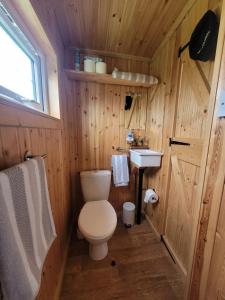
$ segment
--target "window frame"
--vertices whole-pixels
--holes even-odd
[[[6,1],[0,1],[0,24],[3,29],[16,44],[28,57],[31,61],[32,65],[33,87],[34,99],[28,99],[8,89],[3,86],[0,86],[0,96],[5,98],[10,101],[15,101],[21,104],[42,112],[48,113],[48,96],[46,70],[46,64],[45,57],[42,52],[36,44],[34,40],[31,39],[31,34],[28,35],[29,31],[26,26],[24,31],[24,24],[22,24],[10,10],[5,2]]]

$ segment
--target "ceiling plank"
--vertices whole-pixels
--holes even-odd
[[[188,4],[192,0],[160,0],[71,0],[63,0],[59,1],[47,0],[39,0],[43,7],[47,9],[51,7],[54,11],[60,28],[60,32],[65,46],[67,47],[74,46],[85,49],[91,49],[109,52],[123,53],[135,56],[152,57],[154,53],[168,34],[174,25],[182,11]]]

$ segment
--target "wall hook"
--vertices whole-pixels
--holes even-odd
[[[189,46],[190,42],[190,41],[182,47],[179,47],[178,54],[178,59],[180,57],[182,52]]]

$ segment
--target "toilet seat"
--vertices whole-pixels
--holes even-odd
[[[110,203],[106,200],[100,200],[98,201],[94,201],[85,203],[85,204],[81,210],[78,221],[79,228],[82,234],[88,238],[93,239],[103,239],[108,237],[113,234],[116,227],[117,221],[117,217],[114,209]]]

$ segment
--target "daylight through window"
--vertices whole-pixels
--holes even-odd
[[[43,62],[38,52],[13,19],[7,10],[0,3],[0,94],[14,100],[18,101],[23,104],[31,106],[37,109],[44,110],[44,103],[43,78],[42,74],[43,68]]]

